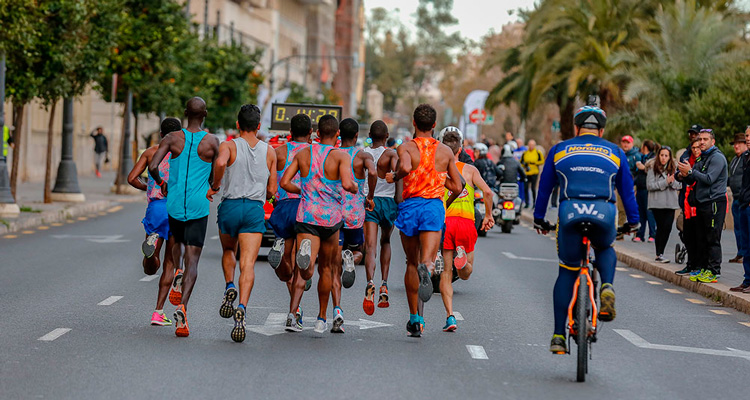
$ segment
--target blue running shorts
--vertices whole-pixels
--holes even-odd
[[[352,247],[356,247],[364,243],[364,231],[363,227],[359,227],[361,228],[349,229],[344,228],[340,229],[339,240],[339,245],[347,248]]]
[[[268,221],[277,237],[285,239],[296,238],[295,226],[296,222],[296,217],[300,202],[299,198],[295,199],[284,199],[274,204],[274,209]]]
[[[413,197],[405,200],[398,205],[398,216],[395,222],[395,226],[404,234],[410,237],[417,236],[420,232],[427,231],[438,232],[442,231],[445,223],[445,210],[442,199],[427,199],[419,197]]]
[[[265,213],[263,207],[263,202],[247,199],[223,199],[218,208],[218,215],[217,219],[220,232],[235,238],[241,233],[263,233],[266,231],[265,222]]]
[[[166,199],[160,199],[158,200],[153,200],[148,203],[145,216],[142,222],[146,234],[157,233],[162,238],[166,239],[170,236],[169,219],[166,203]]]

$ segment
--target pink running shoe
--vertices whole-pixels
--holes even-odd
[[[459,270],[465,267],[467,263],[468,259],[465,250],[463,246],[457,246],[456,250],[456,254],[454,258],[454,266]]]
[[[172,325],[172,321],[166,317],[167,316],[163,314],[159,314],[159,313],[155,311],[152,315],[151,321],[151,325],[160,326],[170,326]]]

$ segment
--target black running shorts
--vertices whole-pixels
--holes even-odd
[[[203,248],[207,229],[208,216],[199,219],[184,221],[180,221],[169,216],[169,224],[170,230],[176,242],[185,245]]]
[[[343,225],[343,221],[331,227],[324,227],[301,222],[296,222],[295,227],[295,232],[299,234],[301,233],[306,234],[310,234],[318,237],[322,240],[325,240],[329,238],[334,234],[337,234],[339,230]]]

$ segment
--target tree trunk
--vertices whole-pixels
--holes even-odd
[[[14,103],[13,106],[13,119],[14,133],[13,137],[14,141],[13,156],[12,166],[10,180],[10,185],[12,194],[16,199],[17,180],[19,165],[19,161],[21,156],[22,140],[22,136],[25,107],[27,105]]]
[[[558,99],[558,106],[560,110],[560,135],[562,140],[567,140],[575,136],[574,125],[574,98],[568,98],[565,102],[564,106],[562,105],[560,99]]]
[[[44,188],[44,204],[52,203],[51,194],[51,184],[52,162],[53,134],[54,124],[56,105],[57,101],[54,101],[51,107],[48,128],[47,141],[46,164]]]
[[[138,158],[138,153],[139,149],[138,142],[138,114],[134,112],[133,114],[134,118],[133,144],[132,155],[133,153],[133,160],[137,160]]]
[[[125,139],[123,134],[125,127],[126,122],[124,117],[123,119],[121,129],[121,137],[120,146],[118,146],[119,155],[118,158],[118,164],[116,174],[115,186],[119,188],[120,183],[120,175],[119,171],[121,170],[122,160],[122,150],[125,145]],[[124,113],[125,116],[129,114]]]

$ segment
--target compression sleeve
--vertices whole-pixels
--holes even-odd
[[[546,214],[548,202],[554,187],[557,182],[557,178],[554,161],[554,155],[556,152],[556,145],[551,148],[545,161],[539,182],[537,198],[534,211],[534,219],[543,219]]]
[[[625,154],[620,149],[619,154],[621,162],[620,167],[616,176],[616,188],[623,202],[627,217],[627,221],[632,224],[639,223],[639,215],[638,206],[635,198],[634,189],[634,185]]]

